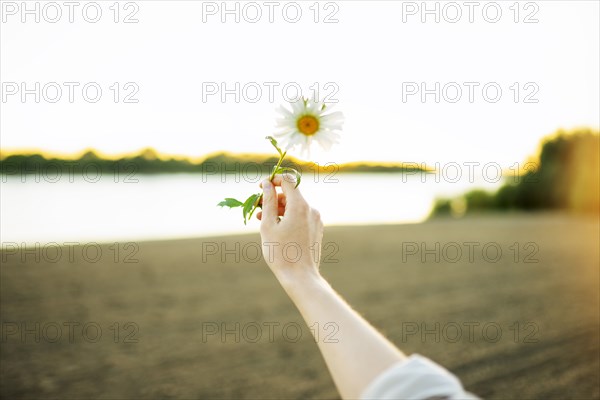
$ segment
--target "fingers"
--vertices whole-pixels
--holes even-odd
[[[285,212],[285,207],[283,206],[279,206],[278,209],[278,215],[279,217],[284,216]],[[261,220],[262,216],[262,211],[259,211],[257,214],[258,221],[259,220]]]
[[[284,193],[279,193],[277,194],[278,198],[278,206],[281,207],[285,207],[287,202],[286,199],[286,197]],[[262,207],[262,197],[259,202],[259,203]],[[261,187],[262,187],[262,182],[260,183]]]
[[[289,174],[281,175],[274,175],[273,181],[266,180],[262,181],[260,185],[263,189],[262,211],[257,213],[257,217],[261,222],[261,227],[265,227],[279,222],[279,217],[284,215],[286,212],[296,214],[301,214],[308,211],[309,207],[299,190],[295,187],[296,183],[295,177]],[[275,189],[276,185],[282,187],[283,193],[277,194]]]
[[[285,208],[285,207],[287,203],[286,195],[283,193],[279,193],[278,196],[278,205]]]
[[[308,206],[300,191],[296,186],[296,181],[294,176],[289,174],[281,175],[279,174],[274,177],[272,182],[274,186],[282,186],[283,193],[286,197],[286,203],[294,208],[298,206]]]
[[[274,185],[268,180],[262,181],[263,197],[262,203],[261,222],[261,227],[266,227],[277,223],[278,217],[278,197]]]

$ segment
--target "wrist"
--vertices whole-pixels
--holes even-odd
[[[316,266],[312,265],[308,266],[303,266],[297,265],[290,268],[282,269],[276,272],[275,273],[276,277],[283,288],[290,296],[308,289],[315,288],[327,283],[323,277],[320,274]]]
[[[295,303],[301,302],[305,299],[313,297],[315,294],[329,290],[331,290],[331,286],[329,284],[316,268],[310,270],[296,271],[292,274],[288,274],[278,277],[279,282],[292,301]]]

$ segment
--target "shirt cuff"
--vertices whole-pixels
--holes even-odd
[[[369,384],[361,396],[362,400],[383,399],[423,400],[431,398],[439,398],[453,400],[463,399],[468,400],[477,400],[477,397],[465,391],[457,377],[439,365],[429,359],[414,353],[408,358],[393,365],[378,376]]]

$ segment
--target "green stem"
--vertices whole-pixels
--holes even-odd
[[[281,155],[277,165],[276,166],[273,170],[269,179],[271,181],[272,181],[276,173],[276,172],[279,168],[280,167],[283,160],[283,159],[287,153],[288,152],[285,152],[282,154]]]
[[[287,153],[287,151],[282,154],[281,155],[277,164],[274,168],[270,176],[269,180],[271,181],[273,180],[277,170],[278,170],[281,165],[283,160]],[[250,220],[253,214],[257,208],[261,201],[263,197],[263,194],[261,193],[249,215],[248,220]]]

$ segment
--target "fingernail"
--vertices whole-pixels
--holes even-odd
[[[262,182],[262,186],[263,190],[270,190],[272,186],[272,184],[270,180],[265,180]]]

